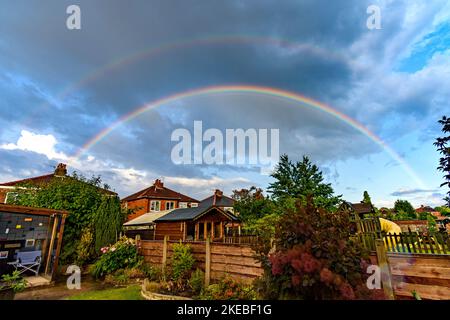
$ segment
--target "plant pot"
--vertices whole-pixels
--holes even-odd
[[[1,289],[0,290],[0,300],[14,300],[15,293],[13,289],[11,288],[3,288]]]

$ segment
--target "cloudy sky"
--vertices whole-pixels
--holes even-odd
[[[295,160],[307,155],[321,167],[328,182],[348,201],[360,201],[366,189],[377,206],[391,206],[397,198],[410,200],[414,204],[441,205],[445,190],[439,187],[442,175],[436,169],[439,157],[432,143],[441,133],[437,120],[450,112],[450,4],[445,0],[404,1],[348,0],[344,1],[306,0],[177,0],[126,1],[0,0],[0,182],[49,173],[58,162],[68,163],[70,171],[77,170],[86,175],[98,174],[123,197],[148,186],[156,178],[163,178],[167,186],[201,199],[218,187],[228,193],[234,189],[254,185],[265,188],[272,179],[253,165],[177,165],[172,162],[171,151],[176,143],[171,141],[171,133],[179,127],[192,131],[194,120],[203,121],[203,129],[280,129],[279,150]],[[124,122],[119,121],[140,107],[193,90],[214,86],[255,86],[287,91],[313,99],[349,117],[372,133],[374,139],[332,114],[298,101],[264,93],[239,91],[209,92],[170,99]],[[70,30],[66,27],[67,7],[74,4],[81,8],[81,30]],[[366,8],[373,4],[381,8],[381,29],[368,30]],[[106,128],[114,129],[81,152],[81,148]]]

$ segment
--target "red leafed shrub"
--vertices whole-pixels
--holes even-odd
[[[366,286],[366,280],[368,276],[365,272],[369,263],[368,254],[359,242],[352,240],[352,231],[354,227],[350,219],[350,214],[345,212],[331,212],[315,207],[312,199],[308,199],[307,204],[303,205],[299,202],[294,209],[285,213],[279,220],[276,226],[274,245],[273,249],[269,252],[256,248],[265,270],[264,275],[256,284],[259,294],[265,298],[270,299],[372,299],[383,298],[383,294],[378,290],[369,290]]]

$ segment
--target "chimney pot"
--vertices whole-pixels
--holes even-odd
[[[54,175],[57,176],[66,176],[67,174],[66,164],[60,163],[59,163],[56,168],[54,172]]]

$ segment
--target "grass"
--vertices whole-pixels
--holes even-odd
[[[142,288],[138,285],[132,285],[125,288],[115,288],[111,289],[90,291],[77,294],[69,297],[68,300],[143,300],[143,299],[140,293]]]

